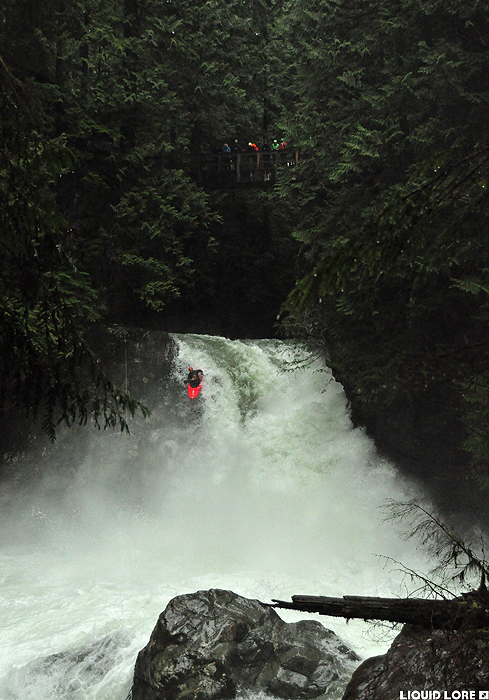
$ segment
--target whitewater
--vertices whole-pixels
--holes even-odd
[[[406,596],[406,581],[395,560],[413,569],[427,570],[427,563],[413,542],[400,538],[400,526],[385,520],[381,507],[387,499],[405,500],[422,494],[417,486],[379,456],[363,430],[352,425],[344,392],[318,354],[297,343],[274,340],[234,341],[214,336],[174,335],[171,377],[153,376],[135,362],[127,367],[129,380],[141,371],[151,399],[152,416],[131,422],[131,435],[88,428],[65,429],[53,447],[46,446],[38,473],[26,454],[16,464],[16,478],[2,484],[0,496],[0,700],[124,700],[129,692],[136,654],[144,647],[161,611],[173,596],[204,589],[222,588],[269,603],[274,598],[289,600],[293,594],[330,595]],[[278,610],[284,620],[318,619],[363,657],[385,652],[394,634],[365,623]],[[204,387],[198,399],[189,401],[184,382],[189,365],[204,369]]]

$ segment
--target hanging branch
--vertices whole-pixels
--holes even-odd
[[[382,508],[387,514],[385,521],[399,520],[411,522],[411,527],[402,537],[407,540],[414,538],[418,539],[420,548],[432,556],[436,564],[430,573],[443,579],[447,574],[451,581],[457,581],[462,584],[466,582],[468,574],[476,573],[480,580],[480,589],[484,590],[486,581],[489,576],[489,564],[485,557],[484,540],[480,532],[480,552],[478,553],[474,544],[466,541],[438,517],[417,502],[416,498],[406,502],[400,502],[388,500]]]
[[[485,543],[481,534],[480,541],[480,552],[476,552],[476,547],[453,531],[435,515],[414,500],[407,502],[389,501],[383,509],[389,511],[386,520],[411,520],[411,529],[403,535],[404,539],[419,538],[421,548],[429,552],[437,562],[431,573],[442,578],[442,583],[438,583],[426,575],[417,572],[389,557],[384,558],[400,565],[400,570],[413,579],[418,579],[423,583],[422,590],[438,597],[429,599],[415,598],[394,599],[362,596],[344,596],[340,598],[304,595],[294,595],[291,602],[274,599],[271,607],[291,609],[317,613],[331,616],[414,624],[433,629],[485,628],[489,623],[489,597],[485,581],[489,573],[488,563],[485,557]],[[464,583],[468,573],[476,572],[481,577],[478,590],[465,593],[458,597],[443,584],[444,577],[451,568],[449,580]]]

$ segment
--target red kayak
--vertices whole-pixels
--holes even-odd
[[[199,394],[202,388],[202,380],[201,383],[196,387],[195,388],[190,386],[190,384],[187,385],[188,395],[190,399],[195,399]]]

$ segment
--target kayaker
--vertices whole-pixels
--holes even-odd
[[[189,367],[189,373],[187,379],[187,383],[193,388],[197,388],[202,381],[203,375],[203,371],[200,369],[195,370],[191,367]]]

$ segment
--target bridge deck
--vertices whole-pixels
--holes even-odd
[[[201,184],[205,186],[214,187],[264,186],[271,185],[275,182],[278,169],[284,167],[295,167],[299,159],[299,153],[290,151],[275,151],[271,152],[246,152],[234,154],[218,154],[201,157],[199,170]]]

